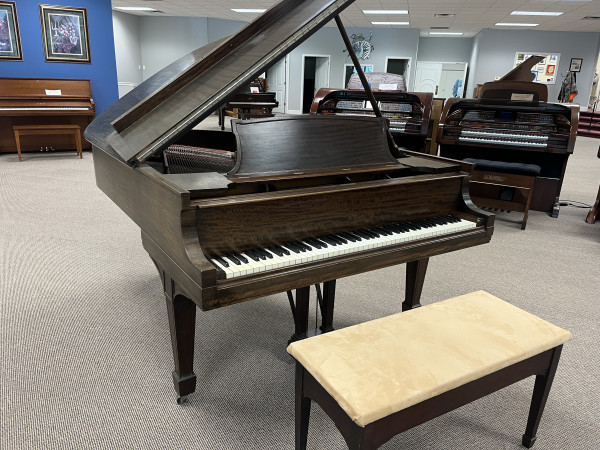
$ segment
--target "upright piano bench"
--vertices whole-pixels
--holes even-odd
[[[57,134],[60,135],[71,134],[74,136],[77,153],[81,160],[82,157],[82,142],[81,129],[79,125],[16,125],[12,127],[15,138],[19,161],[22,161],[21,154],[21,148],[20,137],[26,135],[53,135]]]
[[[375,449],[399,433],[411,428],[532,375],[536,377],[526,430],[522,438],[523,445],[529,448],[534,444],[538,427],[557,367],[563,343],[571,339],[570,333],[483,291],[473,293],[295,342],[288,346],[288,351],[296,360],[296,416],[295,449],[306,449],[311,401],[316,401],[335,423],[350,449]]]
[[[479,206],[511,211],[524,212],[521,229],[525,230],[536,177],[540,174],[541,169],[538,165],[470,158],[467,158],[463,161],[475,164],[474,172],[470,184],[470,193],[472,201]]]

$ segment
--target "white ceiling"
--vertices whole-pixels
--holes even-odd
[[[502,29],[541,30],[591,32],[600,32],[600,20],[582,19],[587,16],[600,16],[600,0],[407,0],[357,0],[341,14],[345,27],[378,28],[417,28],[421,30],[421,36],[429,36],[430,27],[449,27],[448,31],[464,33],[462,37],[474,37],[480,30],[489,28]],[[236,13],[230,8],[269,8],[279,0],[112,0],[113,8],[117,6],[141,6],[156,8],[160,13],[136,12],[132,14],[148,16],[177,16],[206,17],[246,21],[252,21],[257,15]],[[563,12],[561,16],[515,16],[510,14],[513,10]],[[364,15],[362,9],[371,10],[393,9],[408,10],[410,15]],[[495,26],[497,22],[539,23],[537,27],[505,27]],[[407,26],[371,25],[371,21],[407,21],[411,23]],[[449,18],[436,18],[433,14],[456,14]]]

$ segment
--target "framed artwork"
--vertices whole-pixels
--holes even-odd
[[[16,3],[11,1],[0,1],[0,60],[22,60],[22,53],[16,10]]]
[[[516,52],[515,57],[514,67],[516,67],[527,60],[530,57],[534,55],[542,55],[546,57],[531,68],[531,71],[534,77],[532,81],[548,85],[555,84],[556,80],[558,66],[561,54],[557,53],[548,54],[544,52]]]
[[[581,58],[571,58],[570,67],[569,71],[574,72],[580,72],[582,64],[583,59]]]
[[[89,48],[89,42],[86,9],[80,8],[46,5],[40,5],[40,14],[45,60],[59,62],[75,62],[88,63],[91,61]]]

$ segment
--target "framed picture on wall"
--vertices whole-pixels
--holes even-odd
[[[16,6],[15,2],[9,1],[0,1],[0,59],[5,60],[23,60],[22,55],[20,38],[16,10]]]
[[[75,62],[88,63],[91,61],[89,48],[89,42],[86,9],[82,8],[68,7],[45,5],[40,5],[40,14],[45,60],[57,62]]]
[[[581,58],[571,58],[570,67],[569,71],[574,72],[580,72],[582,64],[583,59]]]

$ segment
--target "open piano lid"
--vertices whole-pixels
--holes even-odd
[[[132,166],[142,163],[155,152],[166,147],[212,113],[239,89],[263,72],[313,34],[355,0],[282,0],[233,36],[198,49],[166,67],[109,107],[91,123],[85,132],[86,139],[101,149],[111,149]]]

